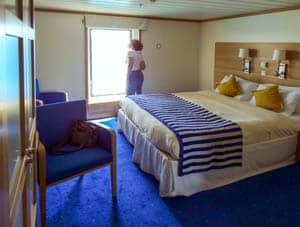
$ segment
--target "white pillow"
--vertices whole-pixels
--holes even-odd
[[[267,83],[265,84],[259,84],[256,90],[263,90],[263,89],[273,86],[277,86],[275,84]]]
[[[252,95],[252,91],[256,90],[256,89],[258,85],[257,83],[246,80],[237,76],[236,75],[236,80],[239,84],[242,92],[242,94],[235,96],[234,95],[234,99],[236,99],[240,101],[248,101],[251,99]],[[220,82],[221,84],[226,82],[230,79],[232,75],[228,76],[229,75],[225,75],[221,82]],[[219,92],[217,88],[216,87],[216,92]]]
[[[300,92],[299,92],[292,90],[281,88],[281,86],[279,86],[279,92],[282,97],[284,105],[284,110],[281,112],[280,113],[287,116],[291,116],[295,111],[296,113],[296,109],[300,101]],[[262,90],[271,86],[274,86],[274,84],[260,84],[256,90]],[[250,101],[251,104],[256,105],[255,97],[253,96],[251,100]]]
[[[284,110],[280,113],[287,116],[291,116],[292,114],[296,112],[296,109],[300,101],[300,92],[293,91],[289,92],[285,91],[283,92],[279,92],[282,94],[284,105]]]
[[[229,76],[227,75],[226,74],[220,82],[220,84],[222,84],[228,81],[229,80],[231,75]],[[219,93],[218,87],[217,89],[216,87],[215,92]]]
[[[280,84],[279,88],[280,90],[285,91],[294,91],[300,93],[300,87],[295,87],[285,86],[281,86]],[[297,106],[296,107],[295,113],[300,113],[300,101],[299,101]]]
[[[249,81],[239,77],[237,77],[237,81],[239,84],[241,88],[242,92],[242,94],[237,96],[241,96],[240,100],[243,101],[248,101],[250,100],[252,96],[252,92],[257,89],[258,85],[257,83]]]
[[[222,79],[220,83],[222,84],[228,81],[232,76],[233,75],[225,75],[223,79]]]
[[[300,87],[296,87],[284,86],[280,85],[279,88],[281,90],[287,91],[291,91],[300,92]]]

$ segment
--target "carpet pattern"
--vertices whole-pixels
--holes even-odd
[[[117,199],[113,200],[111,196],[110,177],[109,168],[104,168],[99,170],[49,188],[47,192],[47,224],[51,227],[72,226],[76,227],[111,226],[174,226],[229,227],[280,226],[300,226],[300,165],[294,165],[254,177],[226,186],[212,190],[199,193],[189,197],[163,198],[159,197],[158,183],[153,177],[143,172],[131,161],[132,147],[121,133],[117,133],[117,153],[118,192]],[[116,120],[112,119],[103,123],[116,129]]]

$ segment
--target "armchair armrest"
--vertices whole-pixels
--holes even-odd
[[[91,122],[90,120],[90,123],[94,124],[98,129],[99,137],[101,145],[104,149],[111,152],[112,154],[111,173],[112,193],[113,196],[116,196],[117,190],[117,166],[116,161],[117,163],[116,148],[116,135],[113,129],[105,125],[98,122]]]
[[[38,181],[41,187],[46,187],[46,168],[47,170],[46,163],[46,150],[44,145],[40,142],[39,141],[38,148]]]
[[[296,157],[299,162],[300,158],[300,131],[298,131],[297,134],[297,142],[296,153]]]
[[[44,104],[43,100],[39,99],[36,99],[36,106],[40,106],[44,105]]]
[[[96,122],[89,122],[91,123],[97,127],[99,135],[100,145],[106,150],[111,152],[114,159],[116,156],[116,136],[114,130],[107,126],[103,124]]]
[[[40,92],[39,97],[39,99],[43,100],[44,104],[46,104],[58,102],[64,102],[68,101],[68,93],[64,91],[48,91],[44,92]]]

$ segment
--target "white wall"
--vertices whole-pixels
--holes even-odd
[[[198,78],[196,78],[198,74],[198,49],[199,25],[195,23],[177,22],[163,21],[153,20],[149,25],[149,30],[142,32],[142,40],[144,44],[144,53],[146,62],[148,67],[145,73],[145,92],[172,92],[177,91],[198,90]],[[155,42],[161,43],[161,49],[155,49]]]
[[[69,92],[69,97],[72,99],[80,99],[85,97],[85,85],[84,48],[84,33],[82,21],[82,16],[69,14],[68,15],[47,13],[36,13],[36,52],[37,72],[37,76],[40,81],[40,86],[41,90],[65,90]]]
[[[76,99],[85,98],[85,76],[84,53],[84,28],[82,23],[83,15],[52,13],[36,12],[36,42],[37,72],[40,82],[41,90],[55,90],[60,89],[67,90],[71,99]],[[144,45],[144,54],[147,67],[145,73],[144,92],[162,92],[189,91],[198,89],[198,80],[199,76],[198,67],[199,24],[195,23],[164,21],[150,20],[148,29],[142,33],[142,41]],[[155,42],[161,43],[162,49],[155,49]]]
[[[231,19],[212,22],[200,23],[199,54],[199,89],[209,89],[213,87],[214,62],[215,42],[300,42],[300,10],[296,10],[285,12],[254,16]]]

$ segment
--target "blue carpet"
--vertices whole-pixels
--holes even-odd
[[[144,173],[131,161],[132,147],[120,133],[118,133],[118,198],[114,201],[111,197],[110,177],[109,168],[105,168],[49,188],[47,192],[47,220],[48,226],[83,226],[87,227],[98,226],[191,226],[211,227],[222,226],[228,227],[243,226],[247,227],[262,226],[300,226],[300,165],[294,165],[261,175],[250,178],[221,188],[199,193],[190,197],[160,198],[158,190],[158,184],[152,176]],[[115,119],[103,123],[116,129]]]

